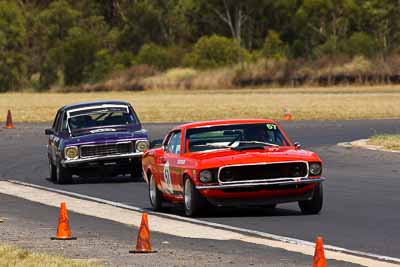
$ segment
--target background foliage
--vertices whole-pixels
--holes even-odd
[[[224,67],[240,63],[243,68],[252,63],[272,60],[300,62],[320,62],[324,58],[340,58],[347,57],[349,62],[360,56],[372,61],[383,62],[393,60],[393,55],[397,55],[400,41],[400,2],[395,0],[248,0],[244,1],[228,0],[67,0],[0,0],[0,92],[25,88],[45,90],[55,86],[67,87],[101,82],[108,79],[115,73],[130,69],[134,66],[145,64],[161,71],[177,67],[190,67],[203,70]],[[241,75],[247,71],[241,69]]]

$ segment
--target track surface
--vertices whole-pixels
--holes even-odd
[[[325,206],[321,214],[314,216],[302,216],[296,204],[279,205],[277,210],[246,209],[234,210],[224,209],[212,210],[204,220],[311,241],[319,234],[323,234],[327,244],[400,258],[400,215],[399,211],[400,197],[400,154],[378,152],[356,149],[349,150],[335,146],[336,143],[364,138],[376,133],[400,133],[400,120],[366,120],[362,121],[302,122],[283,123],[284,127],[294,141],[300,141],[305,148],[318,152],[325,163],[325,176],[329,179],[325,184]],[[48,180],[46,153],[46,138],[43,133],[47,124],[19,124],[15,130],[0,130],[0,178],[12,179],[75,192],[145,208],[151,208],[148,201],[146,184],[129,182],[122,178],[117,179],[105,178],[94,180],[81,180],[75,184],[62,186],[54,184]],[[145,126],[150,132],[152,139],[160,138],[176,124],[146,124]],[[172,213],[182,214],[181,210],[173,208]]]

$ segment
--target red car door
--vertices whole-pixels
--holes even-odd
[[[160,163],[161,182],[163,190],[166,194],[174,195],[178,194],[182,191],[181,186],[181,181],[182,171],[180,162],[181,142],[181,131],[180,130],[171,133],[166,143],[163,156],[162,155],[160,159]]]

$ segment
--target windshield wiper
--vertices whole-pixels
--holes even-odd
[[[193,145],[195,147],[209,147],[224,148],[231,148],[230,146],[224,145],[220,145],[208,143],[207,144],[203,144]]]
[[[226,146],[231,147],[231,145],[242,138],[242,134],[240,134],[234,138],[234,139]]]
[[[280,145],[265,142],[257,141],[240,141],[239,144],[240,147],[240,144],[255,144],[267,146],[273,146],[277,147]]]

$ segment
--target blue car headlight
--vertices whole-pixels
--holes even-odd
[[[69,160],[76,159],[80,156],[79,155],[78,147],[74,146],[69,146],[71,147],[66,147],[64,150],[64,154],[66,158],[67,159],[71,159]]]
[[[139,140],[141,141],[136,141],[135,148],[136,146],[136,152],[143,152],[149,148],[149,142],[146,140]]]

